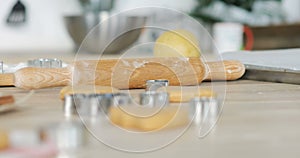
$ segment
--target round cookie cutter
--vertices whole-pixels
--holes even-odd
[[[130,97],[129,94],[123,93],[109,93],[105,94],[76,94],[66,95],[64,101],[63,109],[65,117],[70,117],[70,116],[79,114],[81,116],[85,116],[94,117],[99,116],[103,114],[107,114],[111,106],[117,106],[128,105],[132,102]]]
[[[198,97],[191,99],[191,100],[189,104],[190,115],[190,119],[192,119],[194,125],[195,124],[197,126],[201,126],[205,123],[208,123],[212,121],[213,120],[217,119],[218,116],[221,109],[221,107],[219,106],[217,98],[211,97],[212,98],[204,97]]]
[[[37,59],[29,60],[28,59],[27,64],[30,68],[31,67],[49,68],[62,68],[63,62],[61,60],[54,58],[55,59],[47,58],[41,58]]]
[[[140,105],[150,107],[161,107],[168,106],[169,104],[169,94],[166,92],[159,92],[151,91],[148,91],[140,93]]]
[[[150,80],[146,81],[146,91],[155,91],[160,88],[163,87],[167,87],[169,85],[169,81],[164,79],[159,79],[157,80]]]

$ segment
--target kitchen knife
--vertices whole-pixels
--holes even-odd
[[[199,58],[181,58],[174,57],[170,58],[148,58],[126,59],[87,60],[77,61],[64,68],[37,68],[29,67],[20,69],[12,74],[0,74],[0,86],[14,86],[25,89],[37,89],[41,88],[63,86],[75,84],[94,84],[104,86],[110,86],[121,89],[144,88],[147,80],[158,79],[168,79],[171,86],[188,85],[198,85],[204,80],[235,80],[241,77],[245,71],[244,65],[238,61],[223,61],[203,63],[203,61]]]

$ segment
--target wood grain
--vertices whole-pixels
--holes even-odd
[[[111,86],[119,89],[140,88],[144,88],[147,80],[158,79],[165,79],[169,80],[170,85],[193,85],[201,83],[203,79],[205,72],[205,67],[199,58],[142,58],[140,59],[115,59],[95,61],[82,61],[75,63],[74,69],[76,74],[74,75],[73,82],[77,84],[87,83],[90,84],[94,84],[104,86]]]
[[[253,33],[254,38],[255,38],[253,45],[253,50],[263,50],[278,49],[299,48],[300,46],[300,23],[298,22],[299,23],[291,24],[283,24],[268,26],[254,26],[250,27]]]
[[[35,89],[51,87],[56,87],[68,85],[71,81],[72,71],[68,68],[38,68],[28,67],[18,70],[15,74],[15,86],[20,88],[27,89]]]
[[[233,60],[225,60],[222,62],[207,62],[208,71],[207,75],[204,80],[206,81],[223,80],[236,80],[240,78],[244,75],[245,71],[245,67],[241,62]]]
[[[3,74],[0,74],[0,86],[14,86],[14,74],[12,73],[7,73]]]

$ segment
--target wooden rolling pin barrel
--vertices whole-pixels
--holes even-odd
[[[204,80],[235,80],[241,77],[245,71],[244,65],[238,61],[223,61],[202,63],[204,62],[200,59],[195,57],[189,58],[165,57],[167,58],[148,58],[126,59],[87,60],[77,61],[64,68],[37,68],[29,67],[20,69],[13,74],[0,74],[0,86],[14,86],[25,89],[35,89],[70,85],[75,84],[94,84],[104,86],[110,86],[121,89],[145,88],[146,80],[163,79],[169,80],[170,86],[175,86],[198,85]]]

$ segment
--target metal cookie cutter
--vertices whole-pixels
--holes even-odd
[[[169,94],[166,92],[157,92],[151,91],[148,91],[140,93],[140,103],[142,106],[153,107],[161,107],[169,105]]]
[[[93,94],[89,95],[83,94],[74,94],[70,95],[66,95],[65,98],[64,107],[63,105],[64,115],[67,117],[74,115],[87,116],[91,117],[100,115],[101,111],[99,98],[100,98],[98,94]]]
[[[83,105],[85,103],[83,103],[86,97],[85,94],[71,94],[69,95],[65,95],[65,97],[63,107],[64,115],[67,117],[74,115],[75,115],[79,114],[77,112],[77,104],[79,108],[80,107],[79,105]]]
[[[61,60],[54,58],[55,59],[43,58],[39,58],[41,59],[28,60],[27,64],[28,64],[29,67],[33,67],[48,68],[62,68],[62,66],[63,62]]]
[[[129,105],[133,102],[132,101],[129,95],[130,94],[123,93],[113,93],[109,94],[104,94],[100,95],[100,105],[102,109],[105,113],[107,115],[110,108],[110,107],[117,106]]]
[[[0,61],[0,73],[4,73],[3,66],[3,61]]]
[[[73,121],[69,121],[67,122],[53,123],[42,128],[42,132],[45,136],[47,140],[55,144],[60,149],[70,149],[82,147],[85,144],[87,135],[84,126],[81,122]]]
[[[209,122],[217,119],[218,116],[220,111],[220,107],[217,99],[212,97],[213,98],[201,97],[197,97],[190,100],[190,117],[195,125],[202,125],[205,121]]]
[[[148,80],[146,83],[146,91],[155,91],[161,87],[167,87],[169,85],[169,81],[167,80],[159,79],[161,80]]]
[[[127,105],[131,103],[131,100],[129,95],[124,93],[118,93],[112,94],[114,93],[110,93],[106,94],[88,94],[90,95],[82,94],[65,95],[65,100],[63,108],[65,117],[66,116],[70,116],[78,114],[81,116],[88,116],[93,117],[98,116],[102,114],[107,114],[111,106]]]
[[[44,140],[43,141],[43,136],[40,130],[36,129],[15,129],[17,130],[13,130],[8,133],[9,135],[9,146],[14,147],[22,147],[35,146],[41,144]]]

